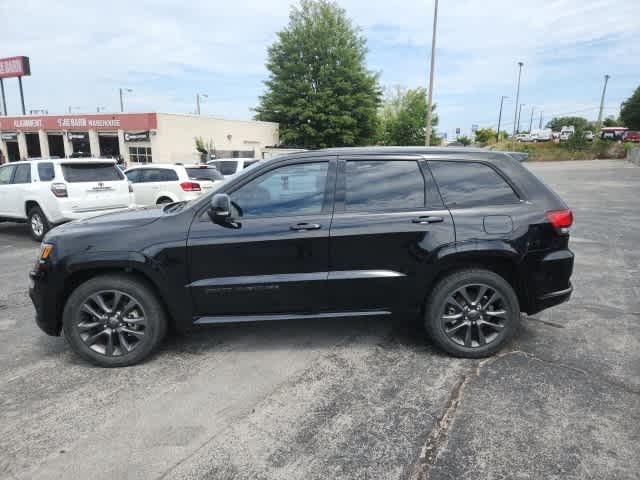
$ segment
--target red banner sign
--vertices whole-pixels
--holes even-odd
[[[29,58],[24,56],[18,56],[16,57],[0,58],[0,78],[4,78],[26,76],[30,75],[30,67]]]
[[[155,113],[129,114],[100,114],[78,115],[42,116],[0,117],[0,131],[36,131],[40,130],[51,131],[60,131],[67,130],[86,131],[90,130],[103,131],[132,130],[151,130],[157,128],[157,117]]]

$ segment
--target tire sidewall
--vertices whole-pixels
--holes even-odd
[[[440,348],[456,356],[475,358],[481,358],[492,354],[500,350],[518,330],[520,321],[520,309],[518,299],[510,284],[502,277],[494,272],[482,270],[469,270],[455,273],[441,280],[433,291],[425,310],[425,327],[429,335]],[[445,301],[450,294],[462,286],[476,283],[486,284],[500,293],[505,301],[507,309],[511,313],[506,320],[504,333],[502,337],[482,347],[475,347],[471,348],[462,346],[454,342],[446,335],[441,319]]]
[[[50,228],[49,223],[47,219],[42,211],[39,207],[34,207],[29,210],[28,219],[28,225],[29,231],[33,239],[37,241],[42,241],[42,240]],[[35,216],[39,217],[43,226],[43,230],[41,235],[36,234],[32,227],[32,220]]]
[[[102,367],[116,367],[129,366],[139,362],[147,357],[158,347],[166,332],[166,320],[164,310],[150,288],[138,280],[122,276],[100,276],[92,279],[82,284],[71,294],[66,303],[63,314],[63,328],[65,336],[74,351],[89,362]],[[121,356],[109,357],[96,352],[84,343],[77,328],[81,308],[85,300],[91,295],[102,290],[117,290],[134,297],[142,306],[147,321],[143,343],[137,346],[133,351]]]

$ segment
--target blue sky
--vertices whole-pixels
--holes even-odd
[[[236,119],[249,119],[268,75],[264,67],[267,48],[287,21],[291,0],[265,0],[186,2],[162,0],[113,1],[23,0],[19,4],[0,0],[0,56],[26,55],[31,57],[32,75],[24,80],[27,109],[48,109],[50,113],[64,113],[71,105],[74,113],[93,112],[100,106],[111,112],[118,110],[118,86],[135,90],[124,98],[127,111],[194,112],[196,92],[209,94],[202,105],[203,114]],[[524,61],[520,103],[524,103],[521,126],[528,128],[532,106],[536,125],[541,110],[546,121],[553,115],[573,113],[595,120],[605,73],[611,75],[606,100],[605,114],[617,115],[620,103],[640,84],[640,0],[541,0],[537,2],[517,2],[504,0],[441,0],[440,5],[434,96],[440,117],[439,130],[452,135],[457,126],[467,133],[473,124],[496,126],[500,96],[508,94],[502,124],[512,129],[517,61]],[[382,86],[426,86],[431,38],[433,1],[344,0],[339,2],[368,38],[368,68],[380,73]],[[16,80],[6,80],[9,114],[19,114]]]

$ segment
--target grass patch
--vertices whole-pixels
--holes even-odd
[[[528,153],[530,161],[550,161],[573,160],[614,159],[625,158],[626,154],[625,145],[620,143],[596,140],[589,142],[576,148],[567,143],[546,142],[532,143],[516,143],[513,147],[511,141],[506,140],[492,145],[489,147],[494,150],[505,151],[512,151]]]

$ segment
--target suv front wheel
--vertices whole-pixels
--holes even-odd
[[[442,279],[435,287],[427,302],[425,313],[425,327],[428,335],[439,348],[453,355],[470,358],[481,358],[497,352],[511,338],[518,328],[520,320],[520,312],[518,299],[511,285],[501,276],[488,270],[475,269],[455,272]]]
[[[144,283],[135,278],[121,275],[105,275],[93,278],[82,284],[72,293],[66,303],[63,314],[63,326],[65,335],[74,351],[93,364],[104,367],[119,367],[132,365],[146,358],[158,347],[166,333],[167,323],[164,309],[151,289]]]

